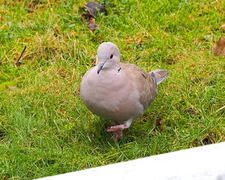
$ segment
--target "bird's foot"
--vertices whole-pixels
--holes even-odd
[[[111,126],[110,128],[105,131],[109,132],[113,132],[113,138],[118,141],[120,139],[121,139],[123,134],[122,131],[126,126],[126,124],[122,124],[122,125]]]
[[[122,131],[126,126],[126,124],[122,124],[122,125],[111,126],[110,128],[105,131],[109,132]]]

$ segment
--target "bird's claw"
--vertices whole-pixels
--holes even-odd
[[[117,140],[117,141],[122,138],[123,133],[122,132],[123,128],[124,130],[124,125],[115,125],[117,126],[112,126],[108,129],[105,131],[109,132],[113,132],[113,139]]]

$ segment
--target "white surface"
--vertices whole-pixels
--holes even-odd
[[[50,177],[42,178],[42,180],[59,180],[63,179],[68,180],[74,179],[79,180],[85,180],[89,179],[93,180],[97,179],[98,180],[140,180],[144,179],[155,180],[225,180],[225,143],[219,143],[217,144],[209,145],[175,152],[153,156],[120,163],[103,166],[84,170]]]

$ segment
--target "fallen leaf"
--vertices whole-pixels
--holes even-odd
[[[191,15],[189,15],[188,18],[193,21],[195,20],[193,16]]]
[[[89,24],[87,29],[93,32],[99,27],[99,25],[93,24]]]
[[[93,18],[89,20],[90,25],[91,24],[95,24],[96,20]]]
[[[162,118],[157,118],[155,122],[155,127],[160,130],[163,131],[163,123]]]
[[[215,140],[214,140],[216,137],[216,133],[214,132],[210,132],[206,137],[202,139],[202,144],[206,145],[209,144],[214,144],[215,142]]]
[[[2,91],[6,89],[7,87],[5,86],[15,86],[15,83],[10,81],[6,81],[8,82],[2,82],[4,83],[0,84],[0,91]]]
[[[83,22],[89,22],[92,17],[93,19],[93,16],[91,14],[87,13],[82,13],[81,16]]]
[[[15,66],[20,67],[22,63],[21,61],[16,61]]]
[[[84,7],[84,8],[86,11],[87,12],[83,12],[81,15],[82,20],[85,22],[89,22],[90,19],[91,21],[91,19],[96,17],[98,13],[102,13],[100,14],[104,13],[102,14],[107,15],[107,11],[105,7],[104,6],[93,1],[91,1],[87,3]]]
[[[215,143],[215,140],[213,138],[209,137],[205,137],[202,141],[202,142],[204,145],[213,144]]]
[[[221,39],[220,37],[218,41],[217,41],[215,46],[213,47],[212,52],[214,54],[218,56],[225,56],[225,37],[221,37]]]
[[[35,5],[34,4],[30,4],[27,10],[28,12],[29,13],[33,13],[35,10]]]
[[[14,86],[5,85],[5,88],[11,90],[9,91],[14,91],[18,90],[18,88]]]
[[[222,25],[221,25],[220,29],[225,30],[225,24],[224,24]]]
[[[185,112],[187,113],[192,117],[200,115],[200,112],[199,114],[195,108],[188,108],[190,109],[186,109]],[[200,119],[200,116],[199,117]]]
[[[97,17],[95,16],[99,13],[102,13],[106,15],[107,15],[107,11],[105,7],[102,5],[92,1],[88,2],[85,6],[85,7],[88,11],[93,17]]]

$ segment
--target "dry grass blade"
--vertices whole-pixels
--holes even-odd
[[[220,108],[216,111],[216,113],[224,109],[225,109],[225,106],[224,106]]]

